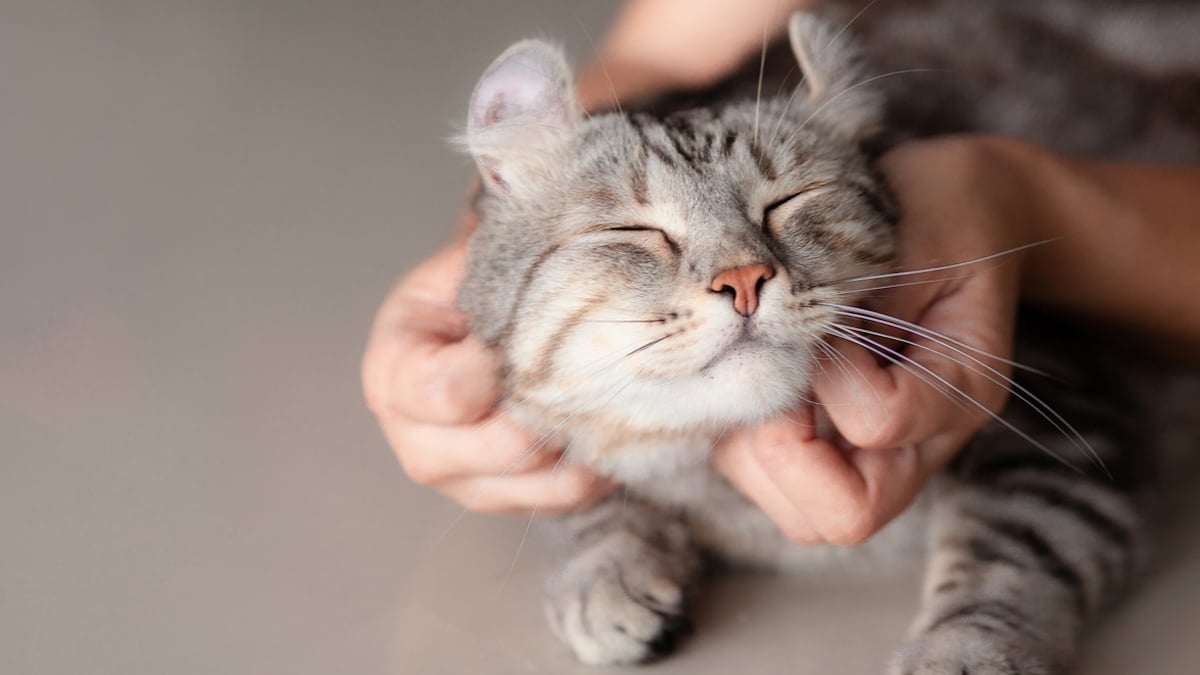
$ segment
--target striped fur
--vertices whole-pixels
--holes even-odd
[[[939,84],[925,97],[897,78],[863,86],[874,74],[921,66],[922,55],[939,67],[955,54],[955,45],[920,42],[923,29],[956,36],[946,20],[978,25],[980,14],[929,0],[894,3],[861,21],[866,52],[837,24],[802,16],[792,21],[792,46],[809,87],[758,101],[728,93],[705,105],[666,112],[618,112],[586,117],[569,92],[570,74],[559,51],[541,42],[520,42],[499,58],[477,88],[464,144],[476,158],[486,186],[460,299],[475,331],[503,355],[507,410],[550,443],[566,446],[569,460],[584,463],[625,484],[615,497],[557,521],[565,562],[548,587],[547,614],[556,634],[586,663],[635,663],[663,655],[686,630],[685,591],[698,575],[701,550],[743,565],[803,571],[910,552],[928,559],[923,607],[889,672],[896,675],[1058,673],[1068,666],[1082,625],[1138,577],[1148,558],[1147,495],[1153,492],[1156,457],[1130,374],[1136,366],[1041,316],[1022,319],[1021,360],[1076,384],[1064,388],[1045,378],[1019,379],[1022,400],[1037,395],[1078,428],[1099,462],[1055,419],[1015,402],[1004,416],[1026,439],[997,424],[984,430],[905,515],[857,549],[796,546],[708,466],[708,453],[726,430],[783,412],[806,393],[823,342],[839,318],[824,302],[853,303],[836,281],[890,269],[896,212],[870,151],[885,120],[892,135],[921,135],[950,129],[928,111],[942,104],[947,120],[985,130],[996,111],[968,111],[970,91]],[[1109,112],[1070,140],[1072,150],[1119,156],[1152,156],[1167,138],[1187,138],[1170,152],[1200,146],[1200,133],[1157,120],[1144,126],[1143,142],[1104,134],[1104,119],[1126,131],[1129,116]],[[739,315],[717,275],[757,264],[770,268],[754,287],[759,306],[752,316]],[[1055,80],[1069,90],[1071,70],[1041,72],[1024,105],[1056,105],[1040,98]],[[980,2],[986,19],[1002,25],[1033,21],[1029,3],[1015,2],[1012,16]],[[987,38],[995,62],[1021,62],[998,36]],[[1069,13],[1059,13],[1037,35],[1052,44]],[[1122,67],[1121,86],[1151,87]],[[1038,140],[1045,131],[999,129]]]

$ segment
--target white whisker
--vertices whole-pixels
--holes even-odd
[[[1048,378],[1055,379],[1049,374],[1041,370],[989,352],[970,344],[920,325],[900,319],[890,315],[868,309],[833,303],[819,303],[860,319],[868,320],[909,332],[933,341],[957,347],[1024,371]]]
[[[838,326],[831,329],[831,334],[859,345],[895,363],[902,361],[931,377],[960,398],[956,400],[960,405],[965,402],[987,414],[990,418],[1035,447],[1078,473],[1084,473],[1077,466],[1005,419],[929,368],[895,350],[882,345],[864,336],[859,336],[844,330],[845,326]],[[954,397],[947,395],[944,388],[933,387],[947,397],[954,402]],[[920,377],[927,384],[934,386],[931,382]]]
[[[1019,246],[996,253],[965,261],[921,269],[878,274],[842,279],[818,283],[815,287],[823,287],[842,284],[915,275],[948,270],[981,263],[1057,241],[1059,238],[1050,238]]]
[[[906,282],[838,291],[834,291],[832,295],[851,295],[898,288],[954,281],[969,278],[975,274],[973,272],[948,277],[940,277],[933,279]]]
[[[1111,474],[1098,454],[1081,434],[1063,416],[1021,384],[976,357],[938,341],[934,342],[977,364],[984,370],[954,358],[927,345],[863,328],[850,326],[841,327],[855,332],[898,341],[943,357],[960,365],[983,377],[993,384],[1006,389],[1016,398],[1027,405],[1049,423],[1111,478]]]
[[[919,368],[923,371],[929,370],[898,353],[872,340],[846,332],[849,326],[839,325],[830,326],[830,331],[834,336],[860,346],[888,361],[894,363],[946,397],[964,411],[968,409],[961,399],[971,399],[966,394],[959,391],[943,379],[941,383],[932,380],[921,372],[917,372],[913,367]],[[932,372],[926,375],[934,375]],[[954,397],[957,392],[958,398]]]
[[[826,46],[827,49],[832,46],[837,40],[843,34],[865,13],[879,1],[877,0],[872,0],[856,13],[829,41]]]
[[[604,76],[610,92],[612,101],[618,112],[623,115],[623,110],[613,82],[590,32],[580,17],[576,16],[576,21],[588,42],[591,51]],[[587,113],[590,119],[591,114]]]
[[[798,131],[804,129],[809,123],[827,107],[843,96],[861,87],[886,78],[907,74],[934,72],[951,72],[944,69],[924,68],[914,68],[889,72],[869,78],[844,89],[828,99],[814,110],[798,127]]]
[[[762,95],[762,90],[768,42],[768,31],[769,27],[768,23],[764,21],[759,73],[758,77],[754,117],[753,136],[754,143],[757,144],[758,140],[759,122],[759,117]]]
[[[837,367],[848,377],[850,376],[850,367],[854,370],[860,380],[867,384],[878,404],[883,407],[886,414],[886,405],[876,389],[872,386],[863,372],[847,357],[823,342],[818,342],[817,345],[821,348],[823,352],[829,355]],[[822,403],[821,405],[826,408],[831,407],[827,404]]]

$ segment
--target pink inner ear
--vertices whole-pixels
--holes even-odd
[[[489,126],[494,124],[504,118],[504,110],[506,104],[503,93],[497,93],[493,99],[488,103],[483,122],[483,126]]]
[[[528,112],[542,112],[541,108],[554,107],[549,91],[557,84],[552,74],[548,73],[534,60],[517,57],[501,65],[486,76],[479,86],[475,96],[476,104],[482,115],[476,119],[480,127],[490,126]]]

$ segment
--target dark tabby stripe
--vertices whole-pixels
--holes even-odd
[[[949,572],[953,573],[977,571],[978,567],[976,563],[995,564],[1003,564],[1018,569],[1027,569],[1027,565],[1024,561],[1010,555],[999,547],[993,542],[980,536],[973,536],[966,540],[965,545],[973,560],[960,561],[950,568]]]
[[[551,376],[554,359],[565,344],[567,338],[582,322],[603,299],[594,299],[587,302],[581,307],[569,315],[560,325],[541,350],[536,363],[522,378],[522,383],[526,386],[532,386],[543,382]]]
[[[534,260],[523,276],[517,291],[515,299],[506,319],[501,334],[501,341],[505,341],[511,336],[519,310],[524,306],[525,296],[534,279],[548,259],[561,249],[561,245],[553,244],[536,256]]]
[[[714,161],[715,151],[717,140],[717,134],[711,131],[706,131],[704,135],[703,146],[703,154],[706,162],[711,163]]]
[[[584,195],[584,200],[594,205],[599,208],[609,210],[614,210],[618,209],[625,204],[626,200],[613,188],[608,186],[602,186],[594,189]]]
[[[669,168],[673,169],[677,166],[675,160],[668,151],[656,143],[651,141],[645,130],[643,116],[639,115],[631,115],[627,118],[630,125],[638,136],[640,145],[646,148],[651,152],[665,165]]]
[[[672,144],[676,153],[684,162],[687,167],[698,172],[700,169],[700,162],[702,158],[685,146],[681,138],[672,132],[667,134],[668,139]]]
[[[722,152],[722,157],[729,157],[732,153],[733,149],[738,138],[737,132],[731,130],[726,132],[723,143]]]
[[[1001,518],[972,514],[971,517],[978,521],[994,534],[1003,538],[1022,548],[1032,556],[1039,566],[1039,569],[1057,581],[1072,594],[1078,615],[1083,616],[1087,608],[1086,589],[1083,575],[1071,566],[1053,546],[1029,524]]]
[[[645,206],[649,205],[650,201],[649,196],[649,188],[647,170],[647,164],[648,158],[645,149],[641,148],[639,151],[639,161],[633,163],[633,170],[630,179],[630,184],[633,198],[638,205]]]
[[[1025,630],[1025,626],[1031,624],[1030,620],[1017,609],[1005,603],[995,600],[989,600],[970,603],[958,607],[941,616],[928,626],[925,632],[933,632],[942,627],[954,623],[962,623],[972,619],[985,618],[998,624],[1015,634],[1022,634]]]
[[[1011,476],[996,483],[996,487],[1008,494],[1031,497],[1067,513],[1086,524],[1109,541],[1111,545],[1123,551],[1131,549],[1134,545],[1134,537],[1126,528],[1093,505],[1070,493],[1067,487],[1063,486],[1031,481],[1029,477]]]

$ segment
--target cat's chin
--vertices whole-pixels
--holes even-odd
[[[778,347],[748,346],[731,351],[696,375],[667,379],[644,380],[627,385],[620,397],[595,414],[583,416],[589,419],[569,432],[572,459],[623,482],[634,482],[680,475],[681,471],[706,463],[713,443],[731,428],[759,422],[793,408],[811,377],[811,357]]]
[[[806,354],[773,346],[751,343],[736,347],[704,369],[698,376],[704,380],[692,395],[703,412],[699,413],[698,420],[718,421],[730,426],[758,422],[786,411],[795,405],[802,393],[808,389],[813,375],[811,360]]]
[[[728,351],[694,374],[674,378],[649,380],[631,383],[618,401],[613,401],[607,412],[632,427],[646,431],[682,432],[697,431],[721,431],[736,426],[757,423],[790,409],[807,389],[812,377],[812,358],[802,350],[748,343]]]

